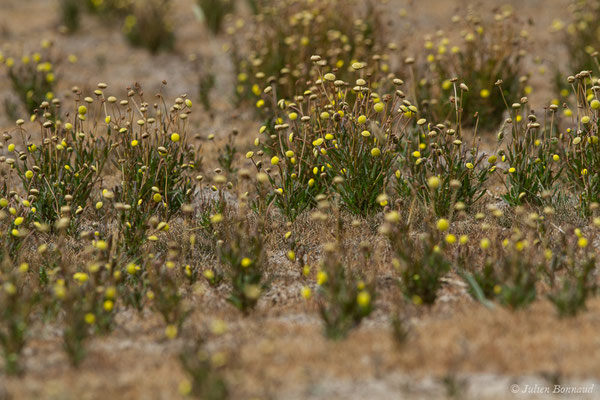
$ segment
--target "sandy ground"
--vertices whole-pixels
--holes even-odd
[[[558,320],[550,304],[542,299],[526,310],[514,312],[499,308],[489,310],[471,300],[458,278],[450,276],[440,299],[432,309],[411,308],[399,310],[400,299],[390,273],[379,276],[377,310],[346,340],[335,344],[324,339],[315,306],[300,299],[300,289],[304,283],[281,254],[271,254],[275,280],[254,314],[245,318],[224,301],[227,289],[203,287],[188,297],[196,308],[181,337],[189,339],[202,332],[216,319],[225,321],[228,328],[224,335],[208,335],[207,348],[227,353],[226,376],[235,399],[444,399],[455,389],[457,399],[507,399],[516,398],[587,399],[600,398],[600,299],[589,302],[588,311],[573,319]],[[157,91],[163,78],[169,82],[165,94],[171,98],[183,93],[197,99],[198,74],[188,55],[210,58],[220,71],[213,98],[214,108],[212,115],[199,109],[192,114],[193,125],[202,136],[212,133],[222,137],[235,128],[242,132],[240,143],[247,143],[258,125],[246,111],[233,109],[227,100],[232,86],[229,61],[223,52],[224,38],[212,39],[190,11],[194,0],[176,0],[174,12],[178,42],[174,52],[152,56],[143,50],[129,48],[118,29],[86,15],[80,32],[72,37],[59,34],[55,0],[2,0],[0,7],[0,48],[5,51],[34,50],[42,38],[50,38],[64,54],[75,53],[80,61],[75,65],[66,65],[61,80],[61,95],[75,85],[90,92],[98,81],[109,83],[109,94],[124,94],[124,87],[139,81],[147,92]],[[147,312],[141,315],[127,309],[119,313],[117,328],[110,336],[91,340],[88,357],[78,370],[71,369],[62,350],[58,331],[52,326],[36,326],[33,340],[26,350],[26,375],[22,378],[0,378],[0,399],[178,399],[178,385],[185,377],[176,360],[185,340],[164,341],[164,325],[158,315]],[[393,0],[388,6],[394,12],[406,6],[410,16],[391,23],[398,41],[405,40],[415,34],[450,28],[450,18],[462,1],[423,0],[410,3]],[[524,0],[510,2],[524,21],[531,20],[532,52],[548,62],[559,60],[560,49],[552,47],[553,38],[547,33],[552,20],[563,15],[567,0]],[[585,386],[596,384],[594,394],[565,396],[509,392],[514,383],[523,391],[528,385],[554,388],[554,384]],[[410,334],[402,346],[391,338],[390,316],[400,311],[410,322]],[[534,74],[531,100],[538,108],[550,100],[550,77]],[[6,77],[0,74],[0,100],[11,94]],[[12,124],[0,108],[0,127]],[[490,2],[483,1],[480,6],[491,8]]]

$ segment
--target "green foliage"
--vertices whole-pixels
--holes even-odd
[[[19,62],[11,57],[7,57],[4,63],[10,83],[14,92],[20,100],[22,105],[29,114],[33,114],[34,110],[38,109],[43,102],[52,100],[54,97],[54,90],[57,78],[57,74],[54,69],[56,65],[57,60],[52,51],[52,42],[44,41],[40,52],[37,52],[31,55],[24,54]],[[7,111],[11,116],[10,109],[14,108],[10,103],[7,103]],[[0,52],[0,61],[5,58]]]
[[[113,142],[110,127],[105,133],[96,126],[91,126],[79,117],[73,117],[72,122],[58,123],[52,121],[52,112],[58,112],[46,102],[41,108],[44,113],[50,113],[49,117],[43,116],[38,120],[41,131],[41,143],[34,143],[25,129],[19,128],[18,131],[25,149],[15,149],[19,159],[14,163],[17,174],[28,194],[27,199],[36,210],[34,220],[42,223],[51,224],[63,217],[78,216],[83,210],[102,175],[103,170],[110,156]],[[76,107],[81,103],[77,100]]]
[[[180,354],[179,359],[183,370],[187,373],[191,380],[191,394],[198,398],[208,400],[224,400],[229,398],[229,390],[226,382],[222,376],[218,366],[211,359],[210,355],[205,350],[201,348],[201,344],[198,343],[192,348],[187,349]]]
[[[217,241],[217,252],[219,260],[225,267],[232,287],[228,301],[245,314],[249,313],[256,305],[258,300],[267,286],[264,277],[264,273],[267,266],[267,260],[264,248],[264,223],[259,217],[259,221],[251,221],[246,204],[240,204],[236,213],[215,214],[211,218],[211,225],[214,230]]]
[[[233,12],[235,7],[235,0],[197,0],[198,7],[200,8],[202,19],[211,33],[216,35],[222,31],[223,23],[225,17]]]
[[[167,20],[170,0],[132,0],[128,9],[128,15],[124,18],[123,32],[128,40],[133,46],[146,48],[152,53],[156,53],[162,50],[171,50],[175,43],[175,37],[171,23]]]
[[[24,372],[21,360],[23,350],[29,338],[29,332],[38,304],[41,299],[41,293],[33,291],[28,281],[28,264],[23,263],[19,266],[13,265],[9,257],[4,257],[0,263],[0,343],[4,359],[4,369],[7,374],[20,374]]]
[[[319,312],[324,325],[324,333],[327,338],[337,340],[345,338],[352,329],[357,327],[372,311],[375,298],[375,282],[371,280],[364,281],[366,272],[361,272],[351,269],[347,264],[344,247],[344,231],[343,222],[340,216],[338,207],[328,210],[328,204],[323,199],[320,204],[320,211],[314,216],[325,221],[328,219],[321,211],[330,211],[336,214],[336,233],[335,242],[325,243],[325,254],[321,261],[317,275],[319,302]],[[369,261],[371,253],[370,246],[366,243],[361,243],[361,259],[365,264]]]

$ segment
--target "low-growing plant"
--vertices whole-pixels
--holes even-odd
[[[26,262],[15,266],[6,255],[0,262],[0,343],[4,360],[4,371],[8,374],[20,374],[24,372],[21,360],[23,350],[29,338],[29,333],[37,307],[41,299],[41,293],[35,290],[36,285],[31,283],[29,277],[29,266]]]
[[[147,260],[146,267],[148,283],[148,288],[151,292],[152,307],[161,314],[167,326],[165,331],[167,338],[172,339],[177,336],[183,324],[191,312],[191,310],[183,301],[183,284],[181,273],[177,270],[179,259],[179,248],[175,242],[170,243],[166,261],[158,259],[153,259]]]
[[[436,223],[437,231],[431,227],[431,223],[426,223],[427,230],[415,236],[411,232],[411,220],[403,221],[398,211],[391,211],[385,215],[385,223],[380,227],[380,231],[390,242],[393,254],[392,264],[399,273],[399,283],[404,295],[408,300],[417,305],[423,304],[432,305],[435,301],[442,283],[442,278],[450,271],[451,265],[443,251],[443,247],[447,244],[454,244],[456,240],[450,241],[442,242],[439,232],[446,232],[449,228],[449,220],[440,218]]]
[[[7,259],[11,260],[17,257],[22,247],[31,233],[30,224],[33,218],[32,213],[27,204],[23,204],[23,200],[18,195],[14,194],[11,196],[0,198],[0,237],[2,240],[0,248],[0,263]]]
[[[55,95],[54,91],[58,75],[54,68],[60,59],[53,53],[53,42],[44,39],[41,44],[41,50],[32,54],[23,54],[19,62],[12,57],[6,57],[0,53],[0,61],[4,61],[4,65],[12,88],[22,105],[29,114],[33,114],[36,109],[45,101],[49,101],[53,100]],[[19,118],[9,111],[16,108],[7,101],[7,112],[15,119]]]
[[[132,0],[83,0],[85,3],[89,11],[97,14],[112,17],[120,15],[125,11],[130,4]]]
[[[460,77],[470,92],[468,95],[460,94],[460,101],[463,112],[463,122],[469,126],[477,125],[486,129],[495,127],[502,121],[504,106],[502,97],[492,95],[496,81],[501,80],[505,83],[502,89],[505,95],[527,94],[531,87],[523,87],[528,77],[521,74],[528,34],[521,27],[514,12],[508,7],[497,12],[493,20],[485,21],[470,9],[465,17],[453,16],[453,23],[463,27],[461,32],[462,42],[455,46],[441,31],[436,38],[430,36],[425,38],[425,48],[428,54],[425,66],[417,71],[414,70],[413,57],[408,64],[417,83],[416,93],[424,114],[435,120],[443,122],[452,115],[458,95],[451,82],[453,78]]]
[[[600,24],[599,20],[600,12],[600,2],[596,0],[574,0],[569,2],[566,8],[566,20],[558,19],[553,20],[552,25],[550,29],[554,36],[558,36],[558,41],[567,52],[565,57],[567,70],[576,72],[596,70],[595,55],[600,49],[600,40],[597,35],[600,31]],[[561,92],[561,97],[567,97],[569,92],[568,84],[565,82],[561,72],[561,66],[554,64],[555,76],[555,89]]]
[[[552,253],[552,257],[547,257],[551,267],[545,270],[552,273],[550,281],[551,289],[547,296],[555,307],[559,316],[564,317],[574,316],[585,309],[587,300],[598,291],[596,259],[595,254],[588,250],[589,240],[582,233],[580,229],[575,229],[575,234],[569,237],[563,232],[562,239],[557,243],[561,246]]]
[[[513,206],[525,203],[536,205],[542,205],[547,198],[555,202],[561,197],[558,182],[564,167],[559,163],[560,157],[559,139],[556,135],[553,128],[555,109],[550,107],[549,111],[551,120],[549,126],[540,124],[534,114],[528,114],[525,121],[521,114],[521,109],[527,105],[527,99],[523,98],[520,103],[514,103],[511,107],[513,111],[512,118],[509,124],[511,128],[510,141],[505,148],[498,152],[501,156],[501,161],[508,165],[503,171],[507,177],[505,181],[506,191],[502,196],[507,203]],[[498,146],[502,145],[505,135],[502,131],[498,137]]]
[[[417,120],[417,129],[410,132],[405,137],[406,144],[401,148],[396,173],[396,193],[400,199],[406,200],[416,197],[422,205],[433,210],[438,217],[450,217],[455,208],[462,210],[468,209],[486,193],[486,182],[495,168],[491,165],[484,165],[484,156],[479,150],[477,131],[469,144],[463,136],[461,123],[463,110],[461,105],[463,88],[460,88],[461,97],[455,101],[455,123],[449,125],[428,123],[424,118]],[[452,84],[458,92],[456,80]]]
[[[221,373],[222,366],[217,356],[212,356],[203,348],[202,343],[197,343],[194,347],[187,349],[179,355],[179,359],[182,367],[191,379],[188,381],[184,381],[180,387],[180,391],[184,394],[190,394],[200,399],[211,400],[224,400],[229,398],[229,390],[226,382]]]
[[[568,109],[572,117],[572,124],[562,136],[562,143],[565,173],[568,184],[577,195],[581,212],[586,215],[590,215],[592,204],[600,202],[600,174],[600,158],[599,154],[600,144],[598,139],[600,123],[598,111],[600,107],[600,102],[597,98],[598,94],[595,89],[591,95],[588,95],[588,81],[591,77],[590,72],[581,72],[571,79],[572,86],[577,100],[577,116],[572,116],[572,111]]]
[[[469,286],[469,293],[476,299],[486,304],[486,300],[494,300],[513,309],[524,308],[537,298],[537,290],[536,286],[539,280],[539,273],[544,263],[542,252],[529,248],[540,245],[530,232],[535,232],[539,216],[534,213],[525,218],[528,224],[535,229],[523,231],[516,227],[511,236],[504,239],[483,237],[479,244],[480,257],[484,260],[481,270],[468,265],[467,260],[471,260],[477,256],[465,247],[458,258],[459,272]],[[503,214],[496,208],[493,212],[498,218]]]
[[[596,268],[594,258],[585,261],[583,265],[579,266],[578,270],[570,275],[563,278],[560,284],[553,293],[548,295],[549,300],[553,303],[560,317],[573,316],[581,311],[585,310],[586,300],[593,294],[597,287],[594,283],[595,278],[593,274]]]
[[[112,148],[111,128],[98,128],[99,112],[95,112],[95,120],[88,122],[87,107],[81,103],[93,104],[93,98],[87,97],[83,102],[78,92],[75,104],[76,114],[66,122],[55,120],[60,108],[60,102],[43,102],[40,106],[40,116],[37,120],[41,131],[41,142],[34,142],[30,133],[23,128],[24,121],[19,119],[15,133],[20,136],[22,145],[18,147],[10,141],[7,148],[18,157],[13,164],[17,175],[27,193],[26,204],[32,210],[34,221],[51,224],[65,216],[78,216],[86,206],[92,192],[101,178],[103,170],[110,156]],[[100,94],[97,101],[101,103],[106,100]]]
[[[156,53],[162,50],[171,50],[175,43],[175,37],[172,25],[168,18],[170,6],[170,0],[131,0],[127,9],[128,15],[125,17],[123,25],[123,32],[128,40],[133,46],[147,48],[151,53]]]
[[[162,222],[167,223],[173,215],[179,211],[183,205],[188,203],[194,193],[194,186],[191,174],[201,165],[195,147],[188,142],[187,116],[191,112],[192,102],[188,99],[178,98],[169,109],[164,101],[161,106],[156,105],[152,114],[150,105],[144,101],[142,89],[137,86],[128,92],[128,100],[122,100],[119,107],[114,96],[108,101],[113,107],[110,114],[110,129],[119,132],[119,139],[114,165],[120,172],[121,184],[111,190],[105,189],[102,194],[106,200],[115,202],[124,248],[130,256],[136,255],[139,248],[148,238],[147,232],[149,228],[155,228]],[[152,227],[148,223],[148,216],[161,217]],[[167,226],[162,224],[161,230]]]
[[[234,130],[228,136],[228,140],[224,147],[220,153],[217,159],[218,163],[227,175],[232,175],[237,172],[237,168],[234,167],[235,158],[238,151],[235,144],[236,138],[238,135],[238,131]]]
[[[205,24],[212,34],[217,34],[221,32],[224,20],[226,16],[233,13],[235,6],[235,0],[197,0],[198,12],[199,17]]]
[[[112,329],[114,314],[114,304],[117,290],[113,272],[114,262],[110,263],[110,253],[113,247],[108,241],[93,238],[89,250],[89,257],[95,260],[79,271],[76,266],[65,264],[61,265],[60,272],[64,278],[56,278],[52,288],[54,295],[64,312],[62,324],[63,336],[63,347],[72,365],[77,368],[87,355],[86,345],[89,339],[96,332],[106,334]]]
[[[60,4],[61,16],[61,20],[66,30],[71,33],[77,31],[80,25],[80,19],[82,8],[82,2],[79,0],[61,0]]]
[[[329,201],[324,198],[320,198],[319,209],[312,214],[312,219],[326,224],[329,220],[329,213],[333,213],[336,220],[333,240],[324,244],[324,256],[320,262],[316,276],[318,291],[319,312],[324,326],[324,334],[327,338],[337,340],[345,338],[352,329],[357,327],[372,311],[375,298],[375,285],[373,279],[365,279],[365,274],[350,268],[348,264],[348,259],[344,257],[344,231],[343,220],[340,215],[339,206],[330,207]],[[366,263],[370,258],[370,245],[364,241],[361,245],[362,261]]]
[[[263,168],[263,162],[253,159],[266,153],[272,156],[270,160],[271,168],[265,169],[273,186],[276,205],[283,211],[287,218],[293,221],[303,210],[314,206],[316,196],[326,191],[338,193],[345,208],[357,215],[370,215],[379,208],[378,196],[385,193],[392,166],[398,155],[396,150],[414,113],[407,108],[415,106],[402,104],[401,94],[380,96],[370,90],[370,84],[364,79],[360,78],[364,65],[356,62],[352,67],[357,75],[356,86],[351,90],[348,83],[338,79],[334,73],[323,73],[318,66],[319,76],[317,84],[295,98],[296,103],[285,104],[282,98],[276,103],[287,109],[286,121],[280,117],[272,116],[273,130],[264,125],[260,132],[266,137],[256,139],[255,145],[264,147],[265,151],[247,153],[246,157],[251,159],[259,171]],[[320,56],[313,56],[312,60],[318,65]],[[400,105],[406,108],[406,112],[396,110]],[[399,80],[393,80],[397,86],[403,83]]]
[[[366,61],[377,55],[369,70],[384,75],[390,70],[388,56],[383,52],[388,49],[383,31],[384,24],[380,22],[381,14],[374,1],[362,2],[331,0],[316,2],[300,0],[273,2],[261,8],[261,13],[242,24],[236,24],[230,28],[233,44],[231,52],[237,78],[236,95],[239,100],[248,100],[255,104],[259,113],[264,106],[268,106],[261,97],[265,89],[271,86],[279,98],[290,99],[302,93],[304,84],[313,78],[312,65],[309,60],[312,55],[319,54],[323,56],[318,64],[336,69],[341,79],[350,79],[353,75],[350,65],[357,61]]]
[[[210,219],[211,226],[214,231],[214,236],[217,241],[217,252],[220,262],[225,266],[227,275],[231,284],[231,291],[228,301],[245,314],[249,313],[255,306],[267,286],[264,276],[268,263],[264,247],[264,235],[265,223],[263,215],[257,215],[255,221],[249,212],[247,200],[238,196],[239,203],[236,210],[219,214],[212,215]],[[216,183],[225,184],[224,176],[217,174]]]

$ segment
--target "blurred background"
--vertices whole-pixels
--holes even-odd
[[[240,61],[255,49],[260,40],[271,42],[274,34],[287,35],[300,32],[308,37],[319,33],[309,22],[302,30],[289,29],[291,19],[302,13],[322,13],[322,17],[332,19],[326,9],[310,8],[314,2],[252,0],[3,0],[0,15],[0,53],[5,65],[0,70],[0,125],[7,125],[29,112],[27,104],[27,88],[15,89],[5,61],[10,58],[15,65],[41,55],[42,60],[51,62],[51,84],[36,88],[36,98],[53,97],[68,99],[72,87],[76,86],[85,93],[91,93],[99,82],[108,83],[110,94],[123,95],[126,87],[138,81],[148,94],[160,90],[172,98],[185,92],[190,99],[203,104],[203,112],[192,115],[199,127],[217,133],[245,112],[236,98]],[[564,16],[568,0],[486,1],[469,5],[462,1],[423,0],[419,1],[390,0],[365,2],[343,1],[329,6],[329,10],[340,10],[339,15],[349,15],[362,20],[375,19],[385,46],[393,44],[392,51],[387,51],[391,66],[403,80],[410,81],[409,72],[401,67],[405,58],[421,53],[428,36],[459,36],[464,29],[452,16],[469,14],[474,11],[487,18],[510,9],[520,24],[517,29],[527,29],[529,36],[527,51],[531,52],[523,61],[524,65],[538,64],[528,75],[535,90],[530,100],[544,105],[552,98],[552,68],[564,68],[560,55],[564,53],[557,36],[551,34],[553,21]],[[272,26],[277,20],[288,26],[275,33],[262,31],[261,24]]]

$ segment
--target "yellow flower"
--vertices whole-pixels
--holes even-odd
[[[114,306],[114,302],[111,300],[105,300],[103,304],[103,306],[104,310],[108,312],[112,311],[112,310]]]
[[[433,190],[437,189],[440,185],[441,183],[440,179],[436,176],[430,176],[432,177],[428,178],[428,184],[429,188]]]
[[[92,313],[87,313],[84,318],[86,323],[90,325],[94,324],[96,319],[94,314]]]
[[[371,155],[374,157],[376,157],[380,155],[381,154],[381,150],[380,149],[376,147],[371,150]]]
[[[139,144],[138,140],[132,140],[131,142],[131,146],[134,147],[135,147]]]
[[[77,272],[73,274],[73,279],[79,282],[79,283],[83,283],[87,281],[89,278],[87,274],[83,272]]]
[[[490,91],[486,89],[482,89],[480,92],[480,94],[481,98],[485,98],[484,99],[489,97],[490,95]]]
[[[485,238],[480,241],[480,247],[485,250],[489,248],[491,244],[490,240],[486,238]]]
[[[588,240],[584,237],[580,237],[577,243],[580,248],[584,248],[587,247],[588,243]]]
[[[369,306],[371,299],[370,293],[365,290],[363,290],[358,293],[357,298],[357,302],[359,306],[364,308]]]
[[[327,273],[323,271],[319,271],[317,274],[317,285],[321,286],[327,282],[328,277]]]
[[[172,142],[176,143],[180,141],[180,135],[178,133],[174,133],[170,135],[172,136],[170,137]]]
[[[437,220],[437,229],[441,232],[443,232],[449,229],[449,221],[446,219],[442,219],[444,218]]]
[[[310,265],[304,265],[304,266],[302,270],[302,275],[306,277],[309,276],[311,268],[310,269]]]
[[[139,268],[135,263],[128,263],[125,269],[127,273],[131,275],[135,275]]]
[[[215,277],[214,271],[210,270],[206,270],[203,272],[203,276],[210,281],[211,279],[212,281]]]
[[[15,285],[11,282],[8,282],[4,283],[3,287],[7,294],[11,296],[16,294],[17,293],[17,289]]]
[[[162,195],[159,193],[155,193],[152,198],[154,202],[158,203],[159,202],[162,200]]]
[[[293,250],[289,250],[287,254],[287,258],[291,261],[295,261],[296,257],[295,252]]]
[[[178,389],[179,393],[183,396],[187,396],[191,394],[193,388],[192,385],[189,380],[185,379],[179,383]]]
[[[243,268],[247,268],[248,267],[252,264],[252,260],[250,258],[246,257],[241,260],[241,265]]]
[[[414,304],[418,306],[422,304],[423,302],[422,298],[421,297],[417,295],[413,295],[412,298],[413,305]]]
[[[455,235],[451,234],[447,234],[445,238],[445,241],[449,244],[455,244],[457,239]]]
[[[178,330],[178,329],[176,325],[170,324],[165,328],[165,336],[169,339],[174,339],[176,336],[177,338]]]
[[[310,299],[312,293],[310,288],[307,286],[303,286],[301,290],[301,293],[302,297],[306,300]]]
[[[14,225],[17,226],[21,225],[24,221],[24,218],[22,217],[17,217],[14,222]]]
[[[271,160],[271,164],[274,165],[278,165],[280,161],[279,157],[275,156],[273,156]]]

